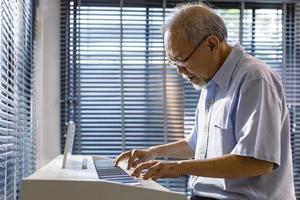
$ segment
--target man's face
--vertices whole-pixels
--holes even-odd
[[[195,89],[200,90],[204,87],[205,87],[207,83],[204,79],[204,78],[196,76],[196,75],[188,71],[185,67],[181,67],[177,66],[177,72],[183,76],[183,78],[190,82],[194,87]]]
[[[193,84],[195,88],[199,90],[203,88],[206,84],[208,76],[208,64],[205,57],[205,52],[200,52],[205,50],[200,48],[202,48],[203,44],[208,36],[203,38],[198,44],[199,45],[194,45],[190,43],[179,40],[175,40],[170,37],[170,33],[166,32],[165,37],[165,44],[167,55],[169,59],[171,64],[177,67],[177,72],[180,74],[191,83]]]

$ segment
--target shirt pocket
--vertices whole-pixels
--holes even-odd
[[[234,129],[231,119],[227,116],[218,116],[218,119],[214,120],[212,126],[212,140],[210,145],[212,146],[215,156],[221,156],[227,154],[228,154],[232,151],[236,144],[235,138]]]
[[[222,123],[214,123],[213,128],[214,128],[214,132],[217,133],[223,134],[230,133],[232,132],[233,128],[232,123],[224,123],[220,122]]]

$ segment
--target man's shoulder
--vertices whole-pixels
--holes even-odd
[[[244,75],[246,75],[250,78],[264,78],[271,75],[275,75],[275,74],[271,67],[267,64],[261,60],[258,59],[248,54],[244,54],[239,63],[238,66],[239,71]]]
[[[238,81],[246,82],[249,80],[254,80],[258,79],[266,81],[268,83],[273,86],[277,87],[281,87],[281,81],[279,75],[267,64],[261,60],[258,59],[248,54],[244,54],[240,60],[233,74],[233,80]]]

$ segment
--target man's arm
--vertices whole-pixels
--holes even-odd
[[[171,162],[157,161],[150,161],[140,164],[133,172],[132,176],[140,176],[142,170],[147,169],[147,171],[142,178],[147,179],[153,179],[155,180],[159,178],[178,177],[176,176],[190,175],[207,177],[220,178],[240,178],[257,176],[262,175],[266,175],[272,172],[273,168],[273,163],[249,157],[240,156],[236,155],[229,154],[217,158],[201,160],[188,160]]]
[[[273,169],[273,163],[266,161],[256,159],[252,157],[247,157],[229,154],[216,158],[201,160],[190,160],[179,162],[178,170],[183,170],[181,173],[185,175],[190,174],[190,175],[211,177],[216,178],[240,178],[264,175],[271,173]]]
[[[154,153],[155,157],[167,157],[185,159],[189,159],[194,157],[194,153],[193,151],[188,144],[184,139],[181,140],[176,142],[170,143],[165,144],[151,147],[148,149]]]
[[[124,152],[117,157],[114,161],[115,165],[118,165],[119,162],[123,160],[128,160],[128,164],[127,169],[130,169],[131,167],[135,167],[139,164],[155,158],[158,157],[164,157],[162,156],[177,158],[188,159],[193,157],[194,153],[187,143],[184,139],[181,140],[176,142],[155,146],[151,147],[147,149],[135,149],[130,151]]]

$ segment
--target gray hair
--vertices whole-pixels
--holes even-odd
[[[222,19],[213,9],[202,3],[185,3],[177,6],[175,11],[163,28],[163,32],[170,31],[176,31],[178,37],[187,41],[189,41],[196,45],[203,38],[208,35],[213,35],[217,36],[220,41],[227,40],[227,30],[224,22]]]

